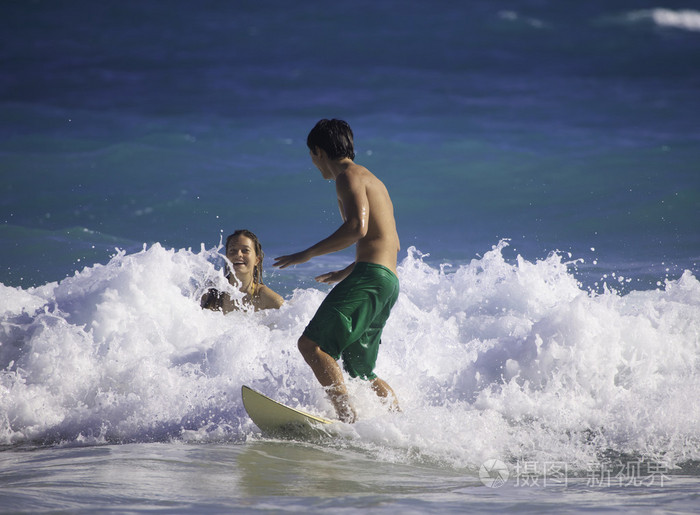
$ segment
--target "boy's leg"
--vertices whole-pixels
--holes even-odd
[[[311,368],[320,384],[327,390],[328,394],[340,420],[346,422],[351,423],[355,421],[356,415],[354,408],[350,403],[348,393],[344,381],[342,371],[336,360],[324,351],[312,340],[303,334],[298,341],[298,348],[307,363]]]

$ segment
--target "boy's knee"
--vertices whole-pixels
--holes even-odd
[[[315,353],[318,346],[316,343],[304,335],[302,335],[299,339],[297,343],[297,347],[301,354],[306,357]]]

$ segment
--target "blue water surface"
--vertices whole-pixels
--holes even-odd
[[[176,248],[217,245],[220,237],[244,226],[259,234],[269,257],[301,249],[328,235],[339,223],[332,185],[325,184],[309,161],[304,137],[319,117],[348,119],[355,131],[358,160],[386,181],[394,200],[403,246],[415,245],[437,262],[467,262],[504,238],[512,239],[511,253],[538,259],[553,251],[570,252],[589,284],[612,272],[635,277],[644,288],[689,269],[697,274],[700,252],[697,225],[700,197],[700,125],[697,121],[700,49],[697,12],[678,2],[584,2],[583,3],[487,1],[304,3],[295,7],[285,2],[73,2],[67,6],[48,1],[16,2],[4,6],[0,34],[0,199],[3,284],[26,287],[60,279],[87,265],[107,261],[117,247],[133,251],[155,242]]]

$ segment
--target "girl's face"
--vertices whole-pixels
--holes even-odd
[[[240,279],[248,276],[252,277],[256,265],[259,264],[259,258],[255,250],[254,243],[248,236],[240,235],[231,239],[226,250],[226,255],[233,265],[233,271],[236,277]]]

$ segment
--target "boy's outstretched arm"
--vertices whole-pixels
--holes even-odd
[[[325,273],[315,277],[315,281],[327,284],[331,284],[342,281],[344,279],[351,273],[355,266],[355,262],[353,262],[344,269],[336,271],[330,272]]]
[[[274,266],[282,269],[292,265],[304,263],[314,257],[327,254],[345,249],[363,238],[367,234],[369,214],[369,204],[365,190],[360,180],[349,177],[349,174],[342,174],[336,180],[336,187],[339,201],[343,208],[344,216],[344,222],[333,234],[310,247],[300,252],[275,258]]]

